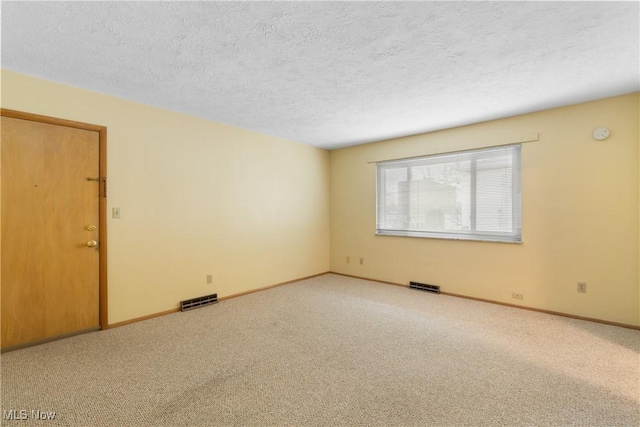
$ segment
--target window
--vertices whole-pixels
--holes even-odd
[[[521,145],[505,146],[407,159],[381,162],[377,164],[377,235],[386,235],[512,242],[521,242],[520,163]]]

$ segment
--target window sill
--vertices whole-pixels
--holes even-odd
[[[495,239],[487,236],[479,236],[476,238],[465,236],[457,236],[449,234],[447,235],[438,235],[434,233],[410,232],[412,231],[400,232],[391,231],[385,230],[387,231],[375,231],[377,236],[405,237],[444,240],[454,240],[474,242],[495,243],[502,243],[520,245],[524,244],[522,240],[508,240],[497,237]]]

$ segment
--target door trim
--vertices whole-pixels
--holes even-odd
[[[108,326],[108,304],[107,281],[107,197],[106,191],[107,155],[107,127],[103,126],[74,121],[2,108],[0,108],[0,115],[8,117],[86,130],[98,132],[99,136],[99,174],[101,187],[99,201],[99,238],[100,242],[99,261],[99,323],[100,329],[106,329]]]

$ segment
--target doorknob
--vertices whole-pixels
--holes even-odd
[[[87,248],[88,247],[95,247],[99,244],[94,240],[91,240],[86,243]]]

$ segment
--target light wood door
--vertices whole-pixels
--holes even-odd
[[[1,117],[1,330],[2,348],[9,347],[99,328],[99,246],[87,247],[87,241],[99,241],[99,182],[93,180],[99,178],[99,132],[10,117]]]

